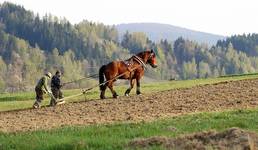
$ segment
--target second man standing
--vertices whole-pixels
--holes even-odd
[[[51,81],[51,89],[53,96],[51,99],[50,104],[50,106],[54,106],[58,104],[62,104],[66,102],[63,100],[59,100],[63,98],[63,94],[61,90],[62,85],[61,82],[61,72],[58,70],[52,78]]]

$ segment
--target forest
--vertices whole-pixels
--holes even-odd
[[[158,65],[158,69],[147,69],[145,76],[158,80],[169,80],[173,79],[180,80],[199,78],[216,77],[225,75],[238,74],[253,73],[258,70],[258,34],[236,35],[218,41],[216,45],[210,46],[206,43],[199,43],[180,37],[174,41],[170,41],[163,39],[157,42],[152,41],[142,32],[126,32],[120,39],[117,30],[115,26],[109,26],[84,20],[77,24],[71,24],[66,18],[59,18],[50,14],[40,17],[39,15],[25,9],[24,7],[7,2],[0,5],[0,92],[24,91],[33,89],[38,79],[47,71],[54,73],[57,69],[63,71],[63,81],[72,81],[92,74],[96,74],[101,66],[113,60],[124,60],[141,51],[148,49],[153,49],[156,53]]]

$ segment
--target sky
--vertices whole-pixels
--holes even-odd
[[[258,0],[71,0],[14,0],[0,0],[0,4],[6,1],[21,5],[26,9],[33,11],[35,13],[39,13],[40,17],[50,13],[53,15],[61,18],[65,17],[69,21],[74,24],[79,22],[85,20],[101,23],[108,25],[114,25],[124,23],[140,23],[144,22],[161,23],[169,24],[199,31],[228,36],[237,34],[250,33],[258,33]]]

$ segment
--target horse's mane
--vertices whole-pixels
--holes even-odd
[[[138,56],[142,58],[146,52],[147,54],[148,52],[151,53],[151,50],[145,50],[147,51],[143,51],[136,54]],[[153,54],[155,55],[154,51]]]
[[[145,50],[147,51],[142,51],[136,54],[137,56],[141,56],[145,54],[147,52],[152,52],[149,50]]]

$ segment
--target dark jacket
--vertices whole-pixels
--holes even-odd
[[[54,75],[51,80],[51,88],[55,88],[60,89],[62,86],[60,79],[60,77],[56,75]]]

